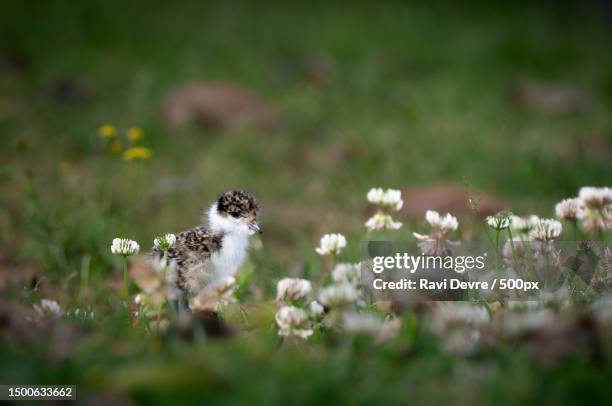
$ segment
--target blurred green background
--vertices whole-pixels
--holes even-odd
[[[152,234],[187,228],[198,222],[201,209],[222,192],[233,187],[247,188],[262,201],[268,241],[282,250],[294,249],[301,238],[315,239],[322,230],[337,229],[346,233],[361,229],[365,191],[374,186],[405,188],[442,182],[462,183],[501,196],[516,210],[532,210],[550,216],[552,203],[563,197],[575,195],[580,185],[609,183],[611,160],[612,54],[610,50],[609,10],[599,3],[548,3],[476,4],[439,1],[337,4],[318,2],[303,4],[274,4],[182,2],[33,2],[7,1],[2,4],[0,110],[4,187],[3,246],[13,253],[22,249],[23,223],[31,220],[23,210],[22,183],[11,176],[10,168],[21,162],[32,175],[45,210],[62,212],[57,221],[97,227],[149,240]],[[251,90],[276,113],[270,126],[247,125],[237,129],[195,124],[172,128],[164,122],[163,101],[176,87],[190,83],[230,83]],[[95,132],[104,123],[114,124],[121,132],[136,125],[145,131],[144,145],[152,149],[155,157],[138,175],[116,164]],[[100,182],[112,189],[112,198],[92,195]],[[28,151],[16,156],[15,140],[26,142]],[[126,206],[131,206],[130,217],[120,218]]]
[[[0,262],[6,271],[34,267],[70,295],[85,262],[95,278],[109,274],[113,263],[108,247],[112,238],[119,235],[137,239],[145,251],[154,236],[198,225],[202,209],[224,191],[237,186],[251,191],[263,203],[263,251],[255,255],[256,276],[270,293],[274,280],[315,259],[314,248],[321,233],[336,231],[346,234],[352,243],[347,256],[356,256],[368,210],[364,195],[371,186],[402,188],[408,202],[412,188],[451,183],[491,194],[518,212],[552,216],[553,202],[576,194],[580,186],[609,184],[612,164],[612,30],[612,11],[605,2],[454,2],[450,1],[382,2],[176,2],[108,1],[2,1],[0,8],[0,180]],[[294,368],[295,364],[273,361],[275,375],[261,379],[261,386],[235,395],[247,399],[327,401],[338,399],[337,387],[362,382],[355,399],[374,401],[381,393],[375,383],[389,385],[391,401],[407,379],[422,383],[413,387],[424,397],[436,392],[426,379],[433,375],[454,386],[437,400],[459,394],[472,400],[454,379],[463,375],[468,383],[480,382],[474,366],[455,365],[471,371],[461,375],[445,358],[428,361],[425,345],[411,370],[401,370],[403,360],[389,356],[392,367],[380,369],[389,360],[342,348],[332,354],[286,350],[288,359],[301,358],[306,372]],[[178,101],[176,109],[198,110],[189,124],[173,126],[168,122],[169,94],[187,83],[205,87],[230,83],[253,94],[240,102],[255,110],[253,122],[233,127],[234,105]],[[268,352],[247,347],[245,340],[213,355],[210,378],[204,388],[223,388],[214,375],[251,377],[270,364]],[[532,390],[525,400],[543,400],[549,394],[532,386],[530,365],[500,352],[501,364],[489,365],[484,399],[496,399],[504,384]],[[152,150],[153,157],[145,162],[126,162],[97,135],[98,127],[110,123],[117,127],[119,138],[131,127],[141,127],[145,137],[139,144]],[[35,372],[39,358],[23,359],[11,352],[3,371],[23,371],[21,377],[78,376],[79,368],[98,362],[102,371],[117,360],[90,354],[70,364]],[[555,370],[538,376],[545,385],[561,385],[560,396],[579,399],[603,378],[598,372],[577,366],[560,379]],[[147,366],[126,367],[120,376],[133,378],[147,370],[152,381],[172,374],[192,353],[176,347]],[[406,225],[398,235],[406,238],[422,219],[406,212],[397,215]],[[273,385],[292,385],[284,397],[274,398]],[[202,389],[200,380],[193,384],[189,371],[183,370],[187,389]],[[329,356],[329,372],[319,377],[320,360]],[[85,379],[94,382],[105,373],[90,368]],[[133,343],[117,353],[139,355]],[[213,358],[235,353],[233,364]],[[224,119],[206,117],[218,106]],[[310,380],[312,385],[296,384],[299,379]],[[236,362],[247,370],[234,371]],[[564,378],[576,384],[563,387]]]

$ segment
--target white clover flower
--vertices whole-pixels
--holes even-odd
[[[435,227],[439,227],[440,223],[441,223],[440,219],[440,215],[437,211],[431,210],[427,210],[425,216],[425,218],[427,222],[432,228]]]
[[[370,203],[377,204],[377,205],[382,204],[385,193],[382,188],[372,188],[367,194],[367,199]]]
[[[277,284],[277,294],[276,301],[298,301],[307,298],[310,294],[312,288],[311,286],[311,282],[307,280],[298,278],[285,278],[280,280]]]
[[[391,216],[382,212],[378,212],[373,216],[365,223],[365,227],[370,231],[379,230],[396,230],[402,227],[403,224],[400,222],[395,222]]]
[[[326,307],[342,307],[355,302],[360,298],[359,291],[354,286],[347,283],[331,285],[322,289],[319,293],[318,301]]]
[[[511,220],[511,228],[516,231],[520,234],[528,234],[535,224],[539,221],[539,217],[535,216],[536,215],[531,215],[527,217],[521,217],[512,215]]]
[[[403,202],[401,194],[401,191],[393,189],[388,189],[385,191],[381,188],[374,188],[369,191],[367,195],[367,199],[369,202],[391,210],[398,211],[403,207]]]
[[[443,235],[451,231],[455,231],[458,227],[458,223],[457,218],[448,213],[442,217],[437,211],[427,210],[425,216],[427,223],[435,230],[439,230]]]
[[[585,230],[590,231],[597,229],[602,230],[607,230],[612,228],[612,188],[608,187],[582,187],[579,192],[579,198],[583,201],[586,208],[580,214],[579,218],[582,222],[582,226]]]
[[[319,320],[324,314],[324,308],[321,304],[316,301],[312,301],[309,305],[308,310],[310,317],[315,320]]]
[[[278,335],[285,337],[296,336],[305,339],[313,334],[308,315],[305,310],[292,306],[283,306],[278,311],[275,316],[276,323],[278,327]]]
[[[139,250],[139,246],[137,242],[129,239],[123,238],[115,238],[112,242],[111,248],[111,252],[116,255],[124,256],[125,257],[133,255],[138,254]]]
[[[579,197],[585,204],[589,209],[593,209],[597,210],[602,209],[607,206],[612,204],[612,188],[608,187],[582,187],[579,192]]]
[[[440,229],[446,231],[444,232],[455,231],[458,227],[458,223],[457,218],[448,213],[446,215],[441,218]]]
[[[392,217],[386,212],[390,210],[399,211],[403,206],[403,202],[400,190],[388,189],[384,191],[380,188],[370,189],[367,196],[368,201],[377,205],[380,206],[379,211],[364,223],[366,228],[371,231],[376,230],[396,230],[402,227],[402,223],[394,221]]]
[[[387,189],[382,198],[382,205],[386,206],[393,210],[398,211],[403,207],[403,202],[402,198],[401,191],[392,189]]]
[[[578,198],[568,198],[570,199],[565,199],[559,202],[555,205],[555,210],[556,216],[560,219],[574,221],[583,217],[585,208],[584,202]]]
[[[332,278],[334,282],[338,284],[347,283],[353,285],[359,285],[361,278],[361,264],[359,263],[354,264],[346,263],[338,263],[332,271]]]
[[[154,240],[154,246],[162,250],[166,250],[170,248],[174,245],[176,241],[176,237],[174,234],[168,233],[161,237],[156,237]]]
[[[511,216],[503,214],[499,214],[494,216],[488,216],[486,219],[487,224],[496,231],[500,231],[509,228],[511,223]]]
[[[57,301],[53,300],[46,299],[42,299],[39,304],[34,304],[33,307],[37,317],[40,320],[47,318],[60,318],[63,314],[61,308]]]
[[[444,334],[450,329],[456,326],[465,327],[475,327],[489,322],[490,317],[487,311],[484,307],[468,303],[456,303],[448,305],[441,305],[434,310],[432,321],[432,330],[438,334]]]
[[[442,217],[437,211],[427,210],[425,214],[425,221],[433,228],[430,235],[421,234],[413,232],[414,237],[420,241],[421,241],[418,245],[421,251],[422,252],[428,255],[440,255],[444,253],[453,246],[458,245],[458,242],[447,240],[444,238],[449,232],[457,230],[458,226],[457,218],[448,213]]]
[[[320,255],[339,254],[342,250],[347,244],[346,238],[343,235],[335,233],[337,234],[327,234],[322,237],[320,241],[320,246],[314,250]]]
[[[551,241],[557,238],[561,235],[562,229],[562,224],[558,221],[554,219],[540,219],[534,226],[528,235],[531,240],[538,241]]]

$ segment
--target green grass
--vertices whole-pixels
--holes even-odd
[[[553,369],[541,368],[519,350],[503,349],[470,361],[443,353],[431,337],[405,331],[393,343],[381,347],[360,340],[316,341],[312,345],[280,346],[272,327],[272,313],[266,313],[256,331],[229,341],[191,343],[142,335],[116,316],[118,299],[107,283],[118,267],[109,250],[111,238],[120,235],[136,238],[145,250],[155,235],[185,229],[199,223],[201,210],[224,190],[240,186],[254,193],[263,204],[264,249],[253,254],[250,263],[255,270],[250,282],[271,299],[275,279],[301,268],[316,275],[322,267],[313,250],[322,232],[341,231],[349,237],[351,259],[356,259],[365,217],[365,192],[375,185],[403,188],[445,181],[463,182],[502,196],[518,211],[551,216],[553,202],[575,194],[580,186],[610,184],[611,167],[612,56],[605,18],[591,8],[522,3],[496,6],[427,2],[276,4],[173,2],[4,2],[0,7],[0,181],[0,260],[5,273],[30,264],[38,270],[40,287],[7,292],[7,296],[27,305],[51,292],[68,308],[93,308],[101,319],[82,335],[76,353],[54,360],[52,344],[16,342],[1,346],[0,378],[13,382],[73,382],[90,391],[129,393],[136,401],[211,400],[232,404],[236,401],[389,403],[393,401],[483,403],[564,402],[611,399],[604,380],[610,378],[610,367],[572,360]],[[179,83],[191,81],[234,81],[255,90],[280,111],[277,129],[228,131],[196,127],[168,130],[159,114],[164,95]],[[509,85],[521,79],[573,84],[587,90],[594,102],[577,113],[548,113],[510,103],[507,96]],[[125,163],[107,151],[95,131],[105,123],[145,129],[144,144],[154,150],[154,158],[145,165]],[[65,78],[83,83],[93,92],[90,101],[73,104],[56,102],[51,95],[52,83]],[[329,67],[324,84],[315,87],[307,78],[313,60]],[[289,208],[296,214],[279,219],[274,215],[277,208]],[[408,224],[399,235],[407,238],[416,219],[399,218]],[[166,184],[184,186],[179,192],[162,193]],[[15,147],[18,140],[26,142],[25,151]],[[477,395],[465,388],[479,387]]]

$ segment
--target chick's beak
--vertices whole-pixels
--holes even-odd
[[[255,233],[263,234],[263,233],[259,224],[257,220],[253,219],[249,224],[249,228]]]

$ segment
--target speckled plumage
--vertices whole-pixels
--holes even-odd
[[[175,283],[177,288],[188,297],[195,295],[208,285],[225,276],[232,276],[245,258],[248,245],[248,236],[259,230],[256,218],[258,208],[258,204],[254,197],[242,190],[235,190],[224,193],[207,211],[209,227],[196,227],[177,234],[174,246],[168,250],[168,259],[176,264],[176,273],[170,279]],[[153,248],[153,256],[160,258],[164,253],[157,248]]]
[[[217,201],[217,210],[221,213],[227,213],[235,217],[236,216],[247,215],[252,212],[256,213],[259,208],[257,200],[250,194],[242,190],[235,190],[224,193]]]
[[[206,282],[203,278],[199,278],[197,274],[202,273],[204,278],[205,267],[206,263],[210,261],[212,254],[221,250],[222,238],[222,234],[214,233],[201,226],[181,232],[177,235],[177,239],[174,246],[168,250],[168,259],[176,264],[176,284],[178,288],[186,292],[191,292],[195,294],[194,290],[198,290],[199,285]],[[156,257],[161,258],[163,254],[159,248],[154,248],[153,253]]]

